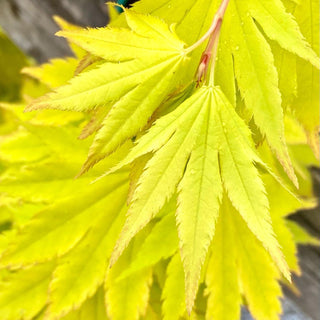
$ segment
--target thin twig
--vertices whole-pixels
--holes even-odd
[[[217,27],[217,24],[218,26],[219,22],[222,22],[224,15],[230,0],[222,0],[222,1],[214,17],[211,25],[207,32],[196,42],[185,50],[187,54],[191,52],[201,45],[204,41],[208,39]]]
[[[208,43],[201,57],[199,65],[195,76],[197,83],[197,87],[201,85],[199,84],[206,78],[207,72],[209,65],[212,60],[211,67],[210,78],[209,83],[214,86],[214,73],[215,63],[217,52],[220,32],[223,19],[226,10],[230,0],[223,0],[217,12],[214,17],[212,24],[206,34],[193,45],[189,48],[195,48],[201,44],[209,37]]]
[[[212,56],[211,61],[212,61],[211,64],[210,77],[209,84],[213,86],[214,85],[214,81],[215,67],[217,54],[218,48],[219,38],[221,29],[222,21],[221,19],[217,26],[212,37],[213,39],[213,45],[211,51]]]

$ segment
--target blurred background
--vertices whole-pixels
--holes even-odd
[[[14,93],[7,93],[5,86],[10,82],[19,87],[19,71],[26,63],[26,58],[24,54],[40,64],[52,58],[62,56],[71,56],[72,54],[64,39],[53,35],[58,31],[58,27],[52,18],[53,15],[57,15],[72,23],[84,26],[92,26],[97,27],[106,25],[108,21],[107,7],[104,0],[0,0],[0,91],[3,90],[7,94],[5,100],[15,100]],[[320,252],[318,247],[302,246],[299,249],[300,262],[303,274],[294,280],[300,295],[295,294],[285,287],[284,314],[283,319],[288,320],[320,320]],[[291,217],[297,221],[313,235],[318,237],[320,230],[319,206],[315,209],[297,213]],[[315,194],[319,197],[320,191],[320,171],[314,168],[309,168],[312,170]],[[7,59],[14,56],[17,64],[9,71],[3,67]],[[244,311],[242,319],[250,319],[249,315]],[[6,57],[2,54],[1,48],[6,47]],[[118,1],[128,5],[135,1]],[[14,46],[9,39],[13,41]]]
[[[25,53],[34,58],[39,62],[44,62],[53,57],[71,55],[71,52],[64,39],[59,38],[54,36],[55,32],[58,31],[58,27],[51,17],[54,15],[58,15],[72,23],[84,26],[105,26],[108,22],[108,17],[107,8],[104,0],[8,0],[0,0],[0,25],[6,33]]]

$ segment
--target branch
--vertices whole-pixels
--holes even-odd
[[[207,32],[196,42],[185,50],[187,51],[185,52],[189,53],[196,49],[198,47],[206,40],[210,37],[215,30],[219,24],[221,24],[226,10],[230,0],[222,0],[222,2],[219,7],[218,10],[215,15],[211,25]]]
[[[186,49],[187,54],[200,46],[203,42],[209,38],[209,41],[206,48],[201,57],[199,65],[197,70],[196,75],[197,86],[201,85],[200,84],[206,76],[209,65],[213,56],[212,68],[210,76],[210,83],[213,84],[214,82],[214,70],[215,60],[217,52],[219,38],[222,22],[228,5],[230,0],[222,0],[222,1],[214,17],[211,25],[207,32],[196,42],[191,46]]]

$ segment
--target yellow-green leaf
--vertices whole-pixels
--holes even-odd
[[[284,259],[272,229],[268,200],[264,186],[257,169],[254,165],[255,159],[254,153],[249,147],[251,143],[249,138],[250,134],[248,128],[242,120],[238,117],[230,103],[226,99],[220,90],[216,90],[215,98],[217,110],[215,114],[215,129],[220,141],[219,156],[221,171],[221,176],[229,198],[245,220],[251,230],[267,249],[285,277],[290,278],[288,267]]]
[[[69,253],[59,260],[58,265],[53,275],[53,279],[50,285],[50,298],[51,302],[48,311],[48,319],[54,319],[59,318],[69,312],[70,310],[79,308],[84,301],[93,296],[99,286],[103,284],[111,253],[124,219],[124,209],[122,213],[120,208],[124,205],[127,192],[127,185],[113,195],[113,204],[106,207],[101,217],[97,220],[83,240],[73,249]]]
[[[147,163],[144,171],[139,179],[138,186],[135,191],[132,202],[129,208],[126,222],[121,233],[110,262],[114,263],[136,233],[140,230],[157,214],[164,204],[173,194],[177,184],[183,174],[184,168],[197,137],[200,128],[203,122],[205,112],[202,107],[208,97],[206,90],[199,90],[195,95],[197,99],[194,103],[195,97],[188,98],[179,108],[184,109],[189,107],[191,110],[187,117],[183,117],[183,126],[177,128],[174,134],[169,140]],[[166,134],[167,130],[160,125],[160,134],[164,131]],[[157,124],[155,124],[155,131],[157,131]],[[166,117],[170,117],[170,112]],[[183,128],[188,127],[188,131]]]
[[[201,268],[204,262],[211,241],[214,234],[216,219],[217,221],[222,194],[222,185],[221,181],[215,127],[215,120],[213,115],[215,106],[211,100],[214,97],[210,95],[208,99],[202,103],[206,113],[206,119],[201,128],[194,148],[189,159],[182,179],[178,186],[179,194],[178,199],[177,222],[179,233],[181,254],[185,273],[186,305],[189,313],[191,313],[199,283]]]
[[[12,272],[0,285],[0,312],[2,320],[15,320],[19,319],[30,320],[39,313],[48,301],[48,287],[51,279],[51,275],[55,266],[55,262],[48,262],[50,263],[41,264],[28,269],[20,270],[16,272]]]
[[[271,261],[267,253],[256,238],[252,234],[238,213],[232,207],[229,203],[230,216],[232,215],[233,230],[235,231],[234,236],[236,238],[235,245],[238,272],[240,284],[242,289],[250,311],[253,317],[258,320],[270,319],[279,320],[279,315],[281,312],[281,304],[279,299],[282,295],[280,286],[278,282],[279,273]]]
[[[138,243],[132,243],[130,246],[113,267],[109,270],[105,284],[106,290],[106,303],[109,317],[114,320],[137,320],[145,314],[147,308],[149,296],[149,288],[151,284],[152,276],[150,268],[143,269],[123,279],[119,280],[118,279],[122,272],[128,267],[136,252],[135,245]]]
[[[63,254],[67,252],[76,245],[95,222],[98,217],[102,214],[105,206],[109,204],[113,196],[127,181],[127,173],[120,173],[120,175],[116,175],[102,183],[98,183],[88,186],[87,190],[79,193],[57,203],[36,215],[19,233],[12,244],[8,248],[1,258],[1,265],[17,266],[33,264],[37,262],[44,261]]]

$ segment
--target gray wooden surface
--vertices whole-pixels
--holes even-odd
[[[294,279],[301,293],[300,297],[295,296],[290,292],[286,292],[287,296],[308,315],[315,320],[320,320],[320,248],[312,246],[301,246],[299,249],[299,254],[302,271],[302,277]],[[320,232],[320,172],[319,168],[312,168],[311,170],[313,179],[314,193],[318,199],[318,205],[316,209],[297,213],[292,218],[297,221],[313,235],[319,239]]]
[[[50,58],[70,54],[69,49],[63,39],[55,37],[54,34],[58,29],[51,17],[55,14],[62,16],[67,20],[85,26],[101,26],[106,24],[108,20],[106,9],[104,4],[105,0],[0,0],[0,24],[17,45],[40,62],[45,61]],[[301,292],[300,298],[296,296],[284,287],[285,297],[283,303],[284,315],[283,313],[282,320],[320,320],[320,253],[319,248],[306,246],[299,247],[299,254],[302,271],[302,277],[293,279]],[[298,221],[311,232],[315,235],[319,237],[320,229],[320,211],[318,207],[314,212],[306,212],[295,215],[294,219]],[[314,179],[317,194],[319,195],[319,183],[320,177],[319,170],[314,170]],[[243,309],[242,319],[251,319],[249,314]]]
[[[71,22],[85,26],[102,26],[107,24],[108,18],[104,0],[0,0],[0,25],[17,45],[30,56],[34,57],[40,62],[46,61],[50,58],[67,55],[71,54],[69,49],[64,39],[54,36],[55,32],[59,30],[52,18],[53,15],[58,15]]]

